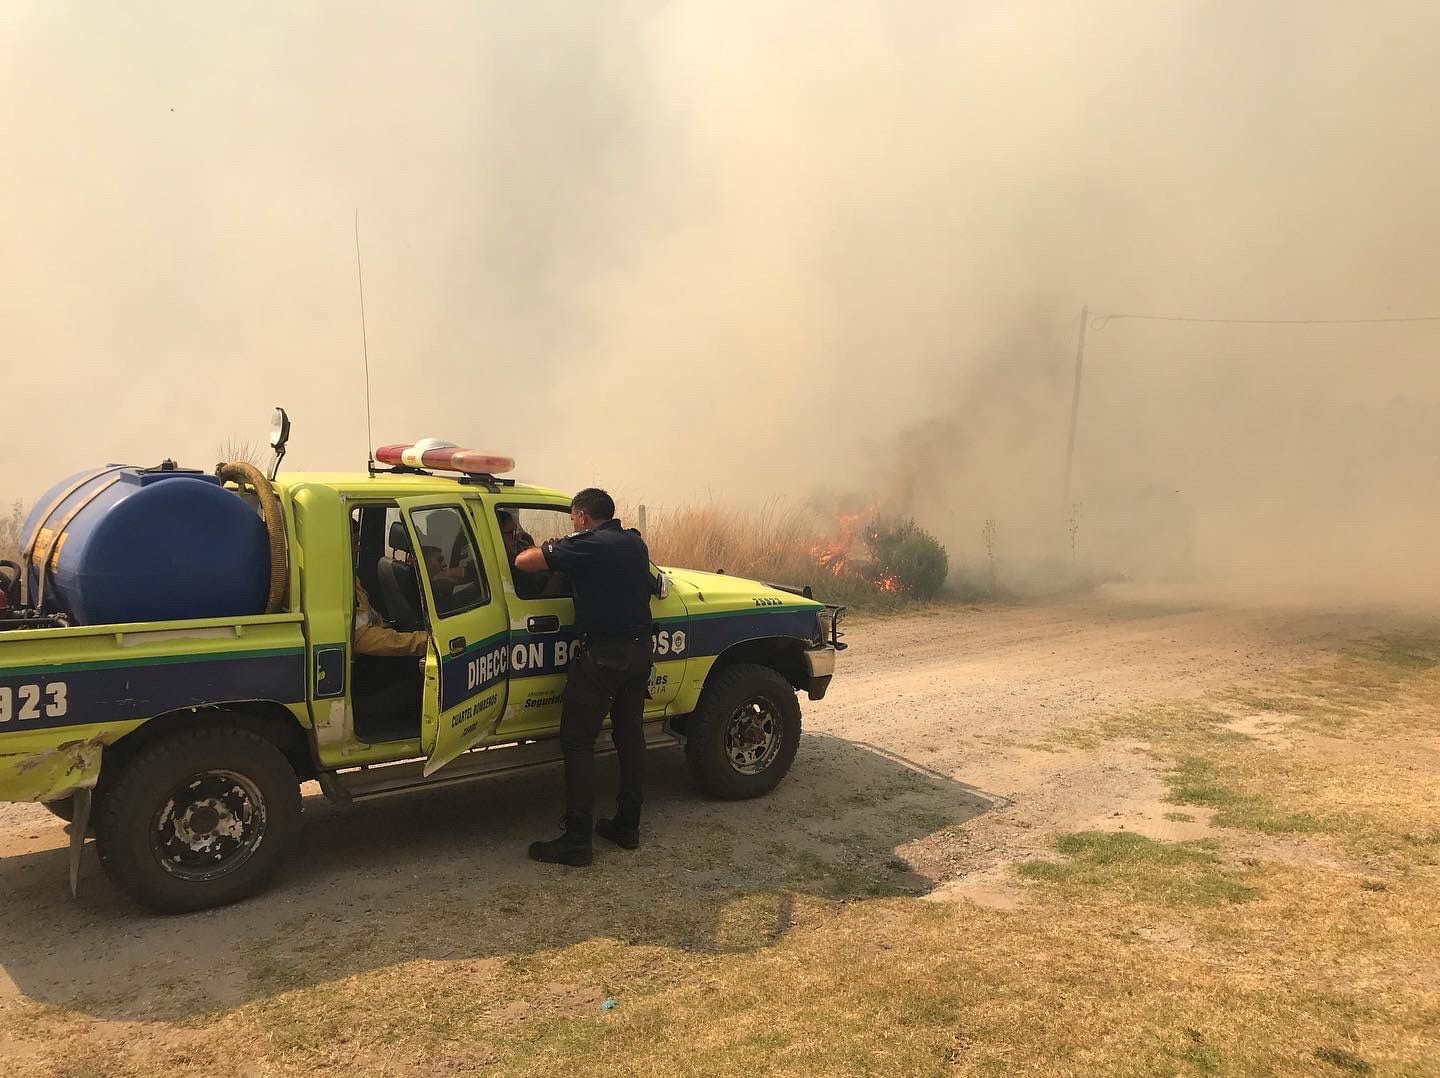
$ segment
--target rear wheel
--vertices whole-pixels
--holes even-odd
[[[686,754],[691,773],[703,790],[717,797],[734,800],[756,797],[768,792],[784,778],[794,760],[801,733],[801,712],[794,688],[775,670],[762,666],[742,663],[716,672],[704,690],[697,708],[686,722]]]
[[[298,835],[300,804],[298,780],[289,761],[276,745],[249,731],[228,727],[212,727],[182,732],[150,745],[124,764],[100,805],[95,827],[100,861],[114,883],[142,906],[158,912],[180,912],[225,904],[250,895],[268,882],[281,865]]]

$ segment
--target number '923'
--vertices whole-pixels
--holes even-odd
[[[43,684],[23,684],[13,687],[0,685],[0,723],[7,723],[13,720],[24,721],[63,717],[68,711],[68,690],[65,682],[52,682]]]

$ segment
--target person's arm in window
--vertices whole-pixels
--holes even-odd
[[[532,546],[521,551],[516,555],[513,563],[515,569],[525,572],[543,572],[551,568],[545,552],[540,547]]]
[[[527,571],[537,571],[552,570],[573,575],[576,570],[583,570],[597,552],[597,543],[591,532],[585,532],[563,538],[547,540],[540,545],[520,552],[515,561],[515,568]]]

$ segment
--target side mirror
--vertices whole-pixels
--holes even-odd
[[[670,593],[670,583],[667,575],[663,572],[658,572],[654,584],[654,593],[656,597],[662,600],[667,599]]]

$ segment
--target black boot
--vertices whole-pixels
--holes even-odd
[[[528,849],[530,858],[537,861],[577,867],[589,866],[592,862],[592,821],[590,814],[566,813],[561,823],[565,833],[553,840],[533,842]]]
[[[622,796],[617,801],[617,812],[613,818],[599,820],[595,825],[595,833],[625,849],[637,849],[640,843],[639,838],[640,804]]]

